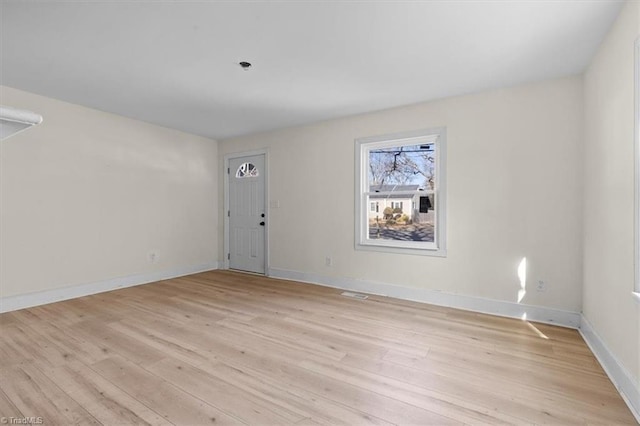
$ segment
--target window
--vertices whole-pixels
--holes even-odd
[[[445,256],[445,183],[444,178],[445,142],[445,128],[366,138],[356,140],[356,249],[442,256]],[[373,204],[380,205],[379,215],[367,214],[367,205],[373,213]]]
[[[240,165],[237,170],[235,176],[237,178],[257,177],[259,176],[259,172],[257,168],[254,164],[247,162]]]

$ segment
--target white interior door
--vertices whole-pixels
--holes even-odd
[[[265,273],[265,235],[266,223],[265,198],[265,158],[264,154],[229,159],[229,268],[263,274]]]

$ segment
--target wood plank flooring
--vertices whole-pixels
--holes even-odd
[[[339,290],[224,271],[214,271],[8,313],[0,316],[0,418],[41,417],[44,424],[165,425],[245,424],[256,425],[330,425],[577,424],[636,424],[634,418],[576,330],[380,297],[358,300],[341,296]]]

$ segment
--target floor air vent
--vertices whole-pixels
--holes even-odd
[[[344,296],[362,300],[366,300],[368,297],[367,295],[358,293],[348,292],[344,292],[340,294],[343,296]]]

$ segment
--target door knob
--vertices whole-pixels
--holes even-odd
[[[264,226],[265,226],[265,222],[263,220],[262,223],[261,221],[259,225]]]

